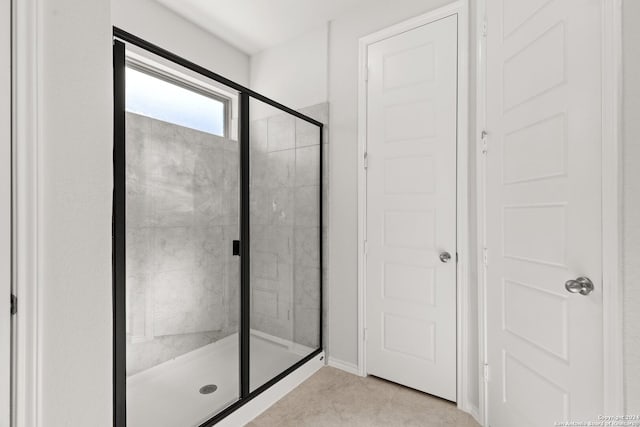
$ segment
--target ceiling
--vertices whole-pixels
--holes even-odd
[[[291,39],[319,26],[347,11],[355,8],[368,0],[156,0],[183,17],[245,52],[249,54],[253,54]]]

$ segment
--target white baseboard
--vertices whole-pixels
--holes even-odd
[[[468,413],[475,419],[478,424],[482,426],[483,424],[482,420],[481,419],[478,407],[469,403],[467,405]]]
[[[468,399],[461,397],[457,403],[457,408],[461,411],[470,414],[478,423],[481,427],[484,424],[482,423],[478,406],[472,403]]]
[[[337,369],[339,369],[352,374],[360,376],[360,374],[358,366],[354,364],[337,359],[330,357],[328,359],[328,365]]]
[[[324,358],[324,352],[322,352],[293,372],[275,384],[219,422],[216,426],[225,427],[235,427],[245,425],[258,416],[298,386],[325,365]]]

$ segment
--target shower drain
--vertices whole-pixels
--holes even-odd
[[[200,394],[210,394],[216,391],[218,387],[214,384],[209,384],[204,386],[199,389]]]

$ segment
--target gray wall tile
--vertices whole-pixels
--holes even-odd
[[[290,149],[295,148],[295,124],[294,117],[286,113],[273,116],[268,119],[268,138],[267,145],[270,152]]]
[[[319,138],[318,127],[300,119],[279,115],[259,120],[251,124],[257,134],[252,140],[251,176],[252,180],[251,197],[252,252],[259,257],[259,268],[251,275],[252,287],[277,293],[265,298],[264,304],[270,304],[269,313],[279,312],[275,318],[266,315],[267,307],[260,307],[261,313],[252,313],[252,328],[306,345],[316,346],[318,337],[315,329],[318,325],[320,289],[319,278],[319,175]],[[326,124],[328,119],[328,104],[319,104],[300,111]],[[323,200],[325,230],[328,223],[328,177],[323,182]],[[328,173],[328,138],[322,150],[325,157],[323,171]],[[266,145],[270,151],[268,155],[261,154],[265,143],[263,139],[265,127],[268,128]],[[278,276],[268,279],[260,278],[265,269]],[[269,261],[276,265],[276,269],[265,264],[265,253],[273,254]],[[283,316],[284,307],[288,306],[288,317]],[[292,128],[295,136],[295,144],[291,143]],[[326,243],[324,248],[325,260],[328,249]],[[326,265],[323,270],[326,276]]]
[[[239,316],[239,258],[231,256],[231,241],[239,237],[239,155],[237,142],[140,116],[127,114],[127,231],[129,302],[129,339],[136,338],[127,354],[129,375],[214,341],[237,331]],[[264,298],[257,313],[252,312],[251,327],[275,336],[313,347],[317,345],[317,329],[319,320],[318,249],[318,204],[319,167],[317,127],[285,114],[251,122],[251,230],[252,286],[263,291]],[[325,125],[323,200],[325,210],[323,233],[325,242],[328,222],[328,129]],[[320,104],[300,110],[327,125],[328,119],[328,104]],[[325,263],[323,270],[326,283],[328,268]],[[149,329],[152,333],[150,340],[144,341]],[[325,260],[329,249],[325,243]]]
[[[319,207],[320,203],[319,199],[320,195],[320,189],[318,185],[313,186],[295,187],[295,225],[300,226],[319,226]]]
[[[295,186],[302,186],[319,185],[319,181],[320,173],[319,169],[320,163],[320,155],[318,146],[309,146],[296,149],[295,152]]]
[[[129,375],[214,341],[237,331],[239,312],[239,261],[231,256],[231,240],[238,239],[239,163],[237,142],[133,114],[127,114],[127,268],[129,340],[127,355]]]

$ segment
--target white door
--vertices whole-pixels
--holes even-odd
[[[11,95],[10,85],[11,65],[10,0],[0,0],[0,427],[9,426],[10,406],[10,360],[11,336],[10,319],[11,267],[11,146]]]
[[[487,165],[487,336],[489,375],[488,415],[490,427],[553,426],[555,422],[594,420],[603,410],[602,274],[601,251],[601,0],[487,0],[487,120],[488,142]],[[568,293],[564,283],[582,276],[589,278],[596,288],[590,294]]]
[[[457,126],[457,16],[453,15],[370,45],[368,49],[367,130],[366,279],[366,368],[368,373],[450,400],[456,401],[456,160]]]

